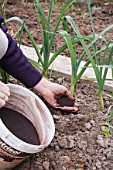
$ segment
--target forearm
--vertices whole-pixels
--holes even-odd
[[[11,75],[16,78],[20,81],[26,86],[29,88],[33,87],[41,80],[42,76],[39,71],[35,69],[27,59],[25,55],[23,54],[21,50],[17,45],[17,44],[7,32],[7,28],[2,25],[1,24],[1,29],[0,38],[2,33],[6,39],[7,36],[8,44],[7,46],[7,42],[6,40],[6,45],[4,45],[4,49],[1,56],[0,63],[0,67],[10,74]],[[0,52],[3,46],[0,44]],[[0,20],[2,23],[3,21],[4,20]],[[0,40],[0,41],[2,44],[2,40]],[[7,51],[6,49],[7,47]]]

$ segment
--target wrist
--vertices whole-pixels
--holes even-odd
[[[43,77],[40,81],[39,83],[34,86],[34,89],[38,91],[36,92],[39,92],[42,96],[45,92],[46,90],[47,92],[47,87],[51,86],[50,85],[50,82],[45,78]]]

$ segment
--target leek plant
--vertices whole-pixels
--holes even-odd
[[[8,0],[1,0],[0,3],[0,12],[3,17],[4,15],[4,9],[7,4]]]
[[[9,80],[10,75],[2,69],[0,67],[0,76],[1,74],[0,78],[2,81],[3,82],[6,84],[10,81]]]
[[[102,91],[106,77],[108,69],[109,68],[111,68],[112,74],[113,72],[113,64],[112,66],[113,58],[112,56],[113,52],[113,47],[110,51],[109,48],[109,44],[111,43],[107,43],[106,46],[106,48],[104,54],[101,55],[100,57],[101,57],[100,61],[99,76],[97,77],[98,72],[97,74],[97,70],[99,69],[94,70],[98,84],[98,93],[100,98],[100,102],[102,109],[104,109],[104,105],[102,95]],[[94,38],[95,38],[95,32],[93,22],[91,10],[90,6],[91,0],[87,0],[88,2],[88,7],[90,18],[91,26]],[[98,61],[99,63],[98,56],[97,54],[96,56],[97,47],[96,42],[94,45],[94,49],[96,64],[98,67]],[[107,55],[107,50],[109,54],[107,59],[107,63],[106,64],[108,65],[104,65],[105,58]],[[113,79],[113,76],[112,77]]]
[[[37,56],[37,62],[34,61],[30,59],[30,62],[36,67],[42,70],[43,76],[47,77],[47,75],[48,69],[51,64],[57,56],[67,48],[67,45],[64,44],[63,46],[56,50],[55,50],[54,54],[50,57],[50,53],[52,48],[54,44],[54,38],[57,32],[59,25],[62,21],[62,18],[67,9],[75,2],[77,1],[75,0],[69,0],[69,2],[63,7],[61,12],[58,17],[53,30],[51,30],[50,25],[51,18],[52,14],[52,10],[54,5],[54,0],[51,0],[50,2],[50,6],[48,12],[48,17],[47,17],[42,8],[38,0],[34,0],[34,4],[36,8],[38,17],[39,17],[41,26],[41,32],[42,42],[42,46],[41,51],[38,47],[35,41],[26,25],[20,18],[16,17],[9,18],[9,19],[5,21],[6,23],[12,21],[16,21],[20,22],[24,29],[27,33],[30,40],[31,40],[32,44],[35,49]]]
[[[95,48],[95,44],[98,39],[100,38],[102,39],[103,34],[107,32],[109,29],[113,28],[113,25],[111,25],[104,30],[98,35],[94,35],[87,37],[82,37],[75,23],[71,17],[69,16],[65,16],[64,19],[64,23],[67,20],[76,34],[77,35],[76,37],[83,47],[84,51],[79,57],[79,59],[78,59],[76,54],[72,43],[69,35],[66,30],[65,32],[64,30],[58,32],[65,38],[70,54],[72,67],[72,74],[71,85],[70,90],[73,95],[74,91],[74,87],[90,63],[91,63],[95,73],[96,79],[98,86],[98,93],[99,95],[101,108],[104,109],[104,105],[103,101],[102,92],[108,69],[109,68],[113,68],[113,67],[110,63],[112,59],[113,49],[113,44],[105,42],[105,46],[98,50]],[[87,55],[89,59],[83,67],[79,73],[78,74],[78,69],[83,58],[85,54]],[[95,62],[98,60],[98,55],[102,52],[104,53],[101,60],[101,65],[99,68],[98,63]],[[107,65],[104,65],[104,60],[107,52],[109,52],[108,60],[107,61]],[[90,41],[89,45],[86,45],[85,40],[88,40],[90,37],[91,43]],[[94,47],[94,54],[91,54],[90,49],[90,47]],[[91,39],[92,37],[92,41]]]

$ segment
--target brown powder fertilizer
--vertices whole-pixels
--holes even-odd
[[[4,107],[0,109],[0,117],[5,125],[11,133],[12,133],[17,137],[23,141],[29,143],[29,144],[38,145],[40,144],[39,137],[37,132],[34,126],[31,121],[21,114],[13,110],[12,110]]]
[[[74,102],[76,101],[72,100],[66,96],[63,96],[57,99],[57,102],[61,107],[66,106],[73,107],[74,106]]]

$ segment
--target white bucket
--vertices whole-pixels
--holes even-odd
[[[32,122],[35,127],[37,132],[38,132],[40,143],[40,145],[35,145],[29,144],[16,137],[16,136],[9,131],[3,123],[1,119],[0,120],[0,170],[8,170],[13,168],[19,164],[27,157],[31,154],[40,152],[40,151],[44,150],[44,148],[48,146],[52,140],[54,136],[55,130],[54,122],[51,114],[49,110],[40,98],[32,92],[26,88],[23,87],[19,85],[12,84],[8,84],[9,89],[10,87],[11,95],[8,102],[6,103],[5,107],[16,111],[22,114],[26,117]]]

